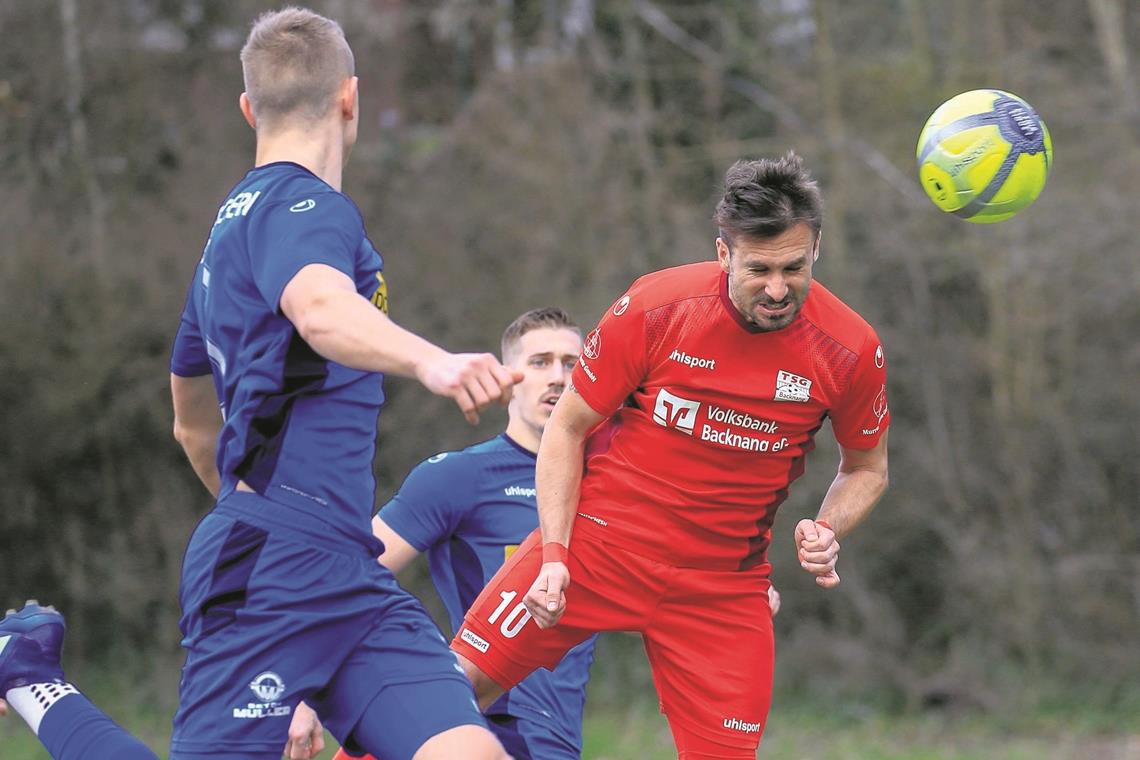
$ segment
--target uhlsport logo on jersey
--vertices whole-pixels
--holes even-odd
[[[482,653],[486,653],[490,647],[490,643],[480,637],[469,629],[464,628],[461,633],[460,638]]]
[[[714,372],[716,368],[716,360],[691,355],[678,349],[674,349],[669,356],[670,360],[695,368],[706,369]]]
[[[805,403],[810,401],[810,390],[813,382],[809,379],[784,370],[778,370],[774,400],[781,401],[791,401]]]
[[[249,683],[249,688],[261,703],[251,702],[244,707],[234,707],[232,716],[237,719],[258,719],[287,716],[291,713],[291,706],[279,702],[285,691],[285,685],[280,676],[271,671],[265,671],[258,675]]]
[[[693,434],[700,407],[700,402],[682,398],[662,388],[659,392],[656,399],[653,418],[656,423],[664,427],[671,427],[689,435]]]
[[[744,721],[733,717],[723,719],[723,724],[724,728],[743,732],[744,733],[759,733],[761,730],[761,723],[757,722],[756,723]]]

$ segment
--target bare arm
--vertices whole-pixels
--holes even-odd
[[[372,522],[372,529],[375,536],[383,542],[385,548],[383,553],[379,558],[379,562],[395,574],[399,573],[403,569],[421,553],[376,515]]]
[[[537,509],[544,543],[553,541],[569,546],[573,521],[577,510],[583,467],[585,444],[588,434],[605,418],[592,409],[571,386],[560,398],[545,428],[536,464]]]
[[[885,431],[873,449],[863,450],[840,447],[841,459],[838,472],[825,496],[816,520],[802,520],[796,525],[795,536],[801,566],[816,577],[817,584],[825,588],[837,586],[840,580],[835,568],[840,547],[836,537],[846,535],[870,513],[888,486],[887,434]]]
[[[888,433],[884,432],[874,448],[863,450],[840,447],[841,458],[837,474],[824,498],[817,519],[826,521],[832,526],[837,536],[845,536],[870,513],[888,487],[888,454],[887,445]]]
[[[217,498],[220,488],[220,478],[216,463],[217,440],[223,422],[219,408],[212,376],[185,377],[171,374],[171,388],[174,412],[174,437],[182,447],[196,474],[213,496]]]
[[[559,400],[544,430],[536,466],[536,484],[539,521],[544,543],[556,542],[568,547],[578,503],[586,437],[605,418],[593,410],[578,394],[571,385]],[[561,562],[546,562],[524,600],[528,609],[542,628],[554,625],[565,609],[565,589],[570,583],[568,568]]]
[[[356,291],[352,280],[342,272],[324,264],[311,264],[302,268],[284,288],[280,304],[282,311],[313,350],[328,359],[352,368],[416,378],[431,392],[454,399],[470,422],[478,422],[478,412],[494,401],[507,405],[513,383],[521,377],[521,373],[512,374],[490,354],[453,354],[400,327]]]

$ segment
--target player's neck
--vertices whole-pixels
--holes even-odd
[[[531,426],[520,420],[511,418],[504,433],[519,446],[533,453],[537,454],[539,448],[540,438],[540,433],[536,432]]]
[[[268,134],[258,134],[255,166],[259,167],[270,163],[286,161],[303,166],[336,190],[341,190],[344,159],[344,146],[339,135],[324,135],[306,130],[283,130]]]

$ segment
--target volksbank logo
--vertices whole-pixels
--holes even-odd
[[[694,430],[701,402],[694,401],[677,396],[662,388],[659,392],[656,400],[653,418],[656,423],[665,427],[672,427],[691,436]]]
[[[693,356],[686,353],[678,349],[674,349],[669,356],[670,360],[695,368],[708,369],[711,371],[715,371],[716,360]]]
[[[727,424],[769,434],[776,434],[779,430],[778,425],[774,421],[755,417],[747,413],[743,413],[735,410],[717,407],[710,405],[708,415],[710,421]]]
[[[736,718],[725,718],[723,722],[724,728],[739,731],[746,733],[759,733],[761,729],[761,724],[743,721]]]

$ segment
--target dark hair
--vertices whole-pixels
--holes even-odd
[[[801,158],[792,151],[780,158],[737,161],[726,171],[723,196],[718,203],[713,217],[725,242],[731,245],[731,238],[737,235],[756,238],[769,238],[779,235],[797,224],[805,223],[810,226],[814,235],[818,235],[822,224],[822,197],[817,183],[812,179]]]
[[[504,362],[508,362],[508,354],[516,348],[520,337],[533,330],[546,328],[553,329],[569,329],[581,335],[581,330],[565,310],[557,307],[541,307],[524,312],[509,324],[503,333],[501,343],[502,358]]]

